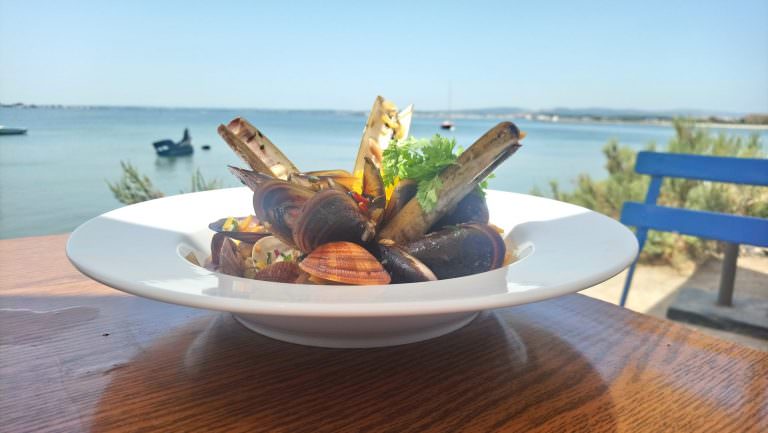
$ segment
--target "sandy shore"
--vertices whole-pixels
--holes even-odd
[[[690,263],[678,269],[667,266],[639,266],[636,271],[633,284],[628,297],[627,308],[667,320],[666,311],[675,298],[678,291],[683,287],[693,287],[716,292],[719,284],[722,261],[718,259],[712,259],[698,266]],[[735,297],[744,296],[752,298],[768,299],[768,256],[747,256],[739,258],[735,287]],[[612,303],[617,304],[626,276],[626,271],[609,280],[580,293]],[[692,325],[685,325],[715,336],[766,351],[768,351],[768,341]]]

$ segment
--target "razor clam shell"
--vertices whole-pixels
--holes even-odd
[[[292,173],[299,172],[298,168],[285,156],[279,148],[275,145],[260,131],[243,118],[237,117],[227,125],[220,125],[217,130],[225,141],[253,170],[271,175],[284,180]]]
[[[364,162],[365,157],[372,158],[378,168],[381,164],[381,153],[387,147],[394,136],[394,131],[383,122],[382,118],[385,115],[397,118],[403,131],[403,137],[407,137],[408,131],[411,121],[412,112],[413,110],[411,104],[399,114],[393,103],[387,101],[381,96],[377,96],[368,117],[356,158],[354,168],[352,173],[357,176],[363,172]],[[393,108],[387,109],[386,105]]]
[[[391,239],[400,244],[416,239],[424,235],[430,227],[452,209],[500,164],[517,151],[520,146],[519,142],[520,130],[511,122],[502,122],[487,132],[458,157],[456,164],[449,166],[439,174],[440,186],[437,191],[437,205],[429,212],[424,212],[416,197],[412,198],[384,227],[379,233],[379,239]]]

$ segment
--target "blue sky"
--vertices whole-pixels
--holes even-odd
[[[228,107],[367,109],[376,94],[382,94],[403,105],[411,101],[420,109],[447,109],[451,87],[453,109],[504,106],[546,108],[558,106],[657,109],[691,108],[744,112],[768,112],[768,1],[616,1],[424,2],[251,2],[199,1],[131,2],[0,0],[0,101],[29,103]]]

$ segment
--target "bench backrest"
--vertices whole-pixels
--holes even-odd
[[[645,240],[645,230],[652,229],[679,233],[740,244],[745,244],[768,247],[768,219],[704,211],[665,207],[656,205],[663,177],[669,177],[763,186],[768,186],[768,159],[753,159],[647,152],[639,152],[637,159],[635,172],[652,176],[647,195],[644,203],[626,202],[622,208],[621,222],[644,230],[637,232],[641,247]]]

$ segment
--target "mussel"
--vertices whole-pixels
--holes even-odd
[[[347,193],[350,189],[343,184],[338,182],[333,176],[321,176],[305,173],[294,173],[288,176],[288,181],[306,188],[318,191],[326,189],[336,189]]]
[[[389,221],[416,195],[418,187],[418,183],[412,180],[401,180],[396,184],[388,201],[385,210],[383,219],[385,223]]]
[[[262,221],[266,221],[269,225],[269,231],[281,240],[289,244],[293,244],[293,231],[297,221],[302,213],[302,209],[306,202],[315,196],[316,192],[285,181],[277,180],[265,182],[253,193],[253,206],[257,217]]]
[[[429,234],[420,239],[402,245],[404,250],[425,264],[440,279],[453,278],[487,271],[501,267],[504,261],[506,250],[504,242],[499,233],[486,224],[479,224],[470,223],[450,227]]]
[[[475,190],[466,195],[457,205],[454,209],[445,215],[433,225],[430,231],[435,231],[446,226],[473,222],[487,224],[489,221],[489,212],[485,198],[480,191]]]
[[[234,241],[228,238],[224,238],[219,253],[218,264],[216,270],[227,275],[238,276],[243,276],[243,262],[237,251],[237,246]]]
[[[332,242],[318,246],[299,263],[299,268],[314,277],[344,284],[363,285],[379,285],[388,284],[391,280],[389,275],[375,257],[360,245],[349,242]]]
[[[256,171],[244,169],[230,165],[228,168],[230,172],[242,182],[245,186],[249,187],[252,191],[256,191],[262,183],[276,179],[271,175]]]
[[[210,266],[215,270],[219,265],[219,261],[222,248],[227,237],[225,234],[217,232],[213,236],[211,240],[211,259]]]
[[[331,189],[318,192],[304,204],[293,227],[293,243],[302,251],[306,253],[313,251],[317,246],[325,243],[337,241],[348,241],[361,244],[370,241],[375,234],[375,229],[365,213],[361,210],[356,201],[348,195],[336,190]]]
[[[370,219],[377,224],[383,219],[386,203],[385,186],[379,169],[370,158],[365,157],[364,170],[362,180],[362,195],[370,201],[367,206]]]
[[[259,222],[252,217],[234,217],[231,222],[229,218],[223,218],[209,224],[209,228],[215,232],[224,234],[228,237],[250,243],[256,242],[257,240],[270,235],[270,232],[264,228],[258,226]],[[251,229],[253,230],[243,231],[237,228],[245,224],[249,226],[245,229]],[[235,226],[228,230],[224,229],[227,224]]]
[[[424,235],[430,227],[452,209],[499,165],[516,151],[520,146],[521,132],[512,122],[502,122],[487,132],[458,157],[456,163],[444,169],[438,176],[439,186],[436,191],[437,203],[429,212],[425,212],[417,200],[412,199],[399,211],[392,218],[379,233],[380,239],[391,239],[399,243],[415,240]]]
[[[327,182],[331,181],[339,185],[349,191],[353,190],[359,182],[358,178],[357,178],[347,171],[339,169],[332,170],[322,170],[305,172],[304,175],[314,176],[323,179]]]
[[[432,281],[437,280],[436,275],[423,263],[390,240],[381,240],[378,245],[379,259],[384,268],[389,274],[391,278],[391,283],[402,283]]]

